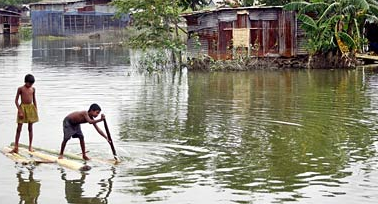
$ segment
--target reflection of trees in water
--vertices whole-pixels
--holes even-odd
[[[291,191],[302,186],[303,182],[309,185],[307,181],[300,180],[297,175],[308,172],[316,172],[322,175],[329,175],[330,179],[324,179],[325,183],[338,183],[339,179],[349,174],[338,172],[358,156],[363,159],[374,155],[367,150],[372,143],[370,128],[358,121],[370,119],[362,113],[364,108],[369,107],[369,102],[361,91],[363,86],[361,73],[348,70],[300,70],[260,71],[243,73],[203,73],[199,72],[189,73],[188,80],[188,95],[186,108],[170,101],[168,97],[181,102],[179,95],[180,91],[168,88],[168,84],[160,83],[154,87],[146,86],[146,90],[142,90],[139,101],[154,101],[153,104],[140,103],[136,111],[124,110],[130,119],[124,122],[121,132],[121,137],[146,141],[154,141],[166,143],[177,143],[177,141],[185,141],[179,144],[209,149],[216,156],[200,157],[204,155],[176,155],[171,153],[165,156],[166,161],[134,173],[138,176],[144,176],[136,183],[144,189],[140,191],[147,194],[166,189],[165,186],[174,186],[197,181],[184,178],[196,170],[212,172],[212,178],[230,188],[235,189],[248,190],[252,188],[273,191]],[[155,174],[168,174],[167,178],[153,179]],[[176,97],[171,97],[171,93],[177,93]],[[176,176],[173,172],[180,172],[180,176]],[[181,115],[186,110],[186,118]],[[197,179],[203,179],[200,175]]]
[[[22,176],[22,172],[21,171],[17,173],[17,177],[19,185],[18,185],[17,189],[19,193],[20,199],[20,204],[22,203],[27,204],[34,204],[38,203],[38,198],[40,194],[40,189],[41,185],[39,181],[33,179],[33,170],[29,170],[29,174],[27,178],[23,178]]]
[[[86,191],[82,188],[85,182],[86,177],[86,173],[82,172],[81,171],[81,176],[79,179],[75,179],[67,180],[66,178],[66,174],[64,170],[65,169],[61,169],[61,179],[66,182],[65,183],[65,187],[66,199],[68,203],[87,204],[107,204],[108,202],[108,197],[110,196],[112,189],[113,184],[113,180],[112,180],[115,176],[116,172],[114,167],[111,169],[112,173],[110,177],[106,179],[101,179],[101,181],[99,182],[101,186],[101,190],[93,197],[87,197],[82,194]]]

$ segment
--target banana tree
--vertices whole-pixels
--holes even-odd
[[[331,52],[338,50],[342,53],[343,56],[354,55],[355,52],[361,49],[364,43],[361,32],[366,21],[374,22],[378,22],[378,1],[374,0],[337,0],[333,1],[325,0],[314,0],[310,2],[302,1],[292,2],[285,5],[284,8],[288,10],[294,10],[298,11],[298,19],[303,23],[302,26],[308,38],[308,42],[307,47],[310,55]]]

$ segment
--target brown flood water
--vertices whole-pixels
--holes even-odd
[[[91,103],[96,102],[101,106],[108,122],[117,151],[123,162],[115,166],[93,162],[88,162],[93,168],[83,174],[54,164],[41,164],[37,166],[20,166],[1,154],[0,195],[1,203],[165,203],[193,203],[376,203],[378,196],[378,127],[377,122],[378,90],[378,72],[373,69],[341,70],[291,70],[214,73],[171,72],[148,75],[140,72],[133,66],[138,55],[129,49],[102,42],[36,39],[24,42],[12,37],[11,42],[0,35],[0,77],[2,87],[0,91],[0,117],[1,147],[13,142],[16,127],[14,99],[17,87],[22,85],[24,75],[28,73],[35,75],[40,121],[34,125],[34,146],[58,150],[62,137],[62,120],[71,111],[86,110]],[[89,124],[82,125],[90,157],[112,158],[110,147]],[[80,153],[79,140],[73,139],[68,142],[67,152]],[[21,143],[28,143],[26,126],[21,136]]]

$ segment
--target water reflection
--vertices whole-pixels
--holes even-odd
[[[99,203],[156,203],[284,203],[288,202],[309,203],[376,203],[376,194],[378,165],[377,154],[378,139],[377,134],[378,79],[376,70],[288,70],[215,73],[194,72],[142,74],[138,72],[132,72],[133,67],[123,63],[123,58],[134,53],[95,49],[95,42],[84,43],[75,41],[36,41],[33,49],[27,42],[13,48],[14,61],[0,54],[0,62],[6,62],[0,74],[3,84],[0,101],[3,107],[2,128],[3,135],[14,135],[14,128],[9,121],[13,121],[14,89],[20,80],[15,80],[24,72],[36,74],[41,120],[36,127],[36,145],[54,149],[60,147],[61,121],[69,111],[84,109],[93,102],[98,102],[107,116],[118,154],[125,161],[111,169],[107,166],[95,166],[86,174],[71,178],[68,171],[56,172],[56,166],[42,167],[50,178],[43,177],[43,187],[48,186],[39,197],[39,202],[47,202],[50,198],[42,196],[47,192],[54,191],[53,195],[68,203],[87,203],[91,201]],[[112,155],[107,143],[89,126],[83,126],[88,133],[87,146],[94,157],[108,158]],[[68,148],[72,152],[80,152],[79,145],[74,144]],[[5,166],[6,173],[14,176],[12,167]]]
[[[19,203],[32,204],[37,204],[38,202],[38,198],[40,194],[40,191],[41,185],[39,180],[34,180],[33,175],[33,170],[29,170],[27,178],[23,177],[24,172],[20,171],[16,174],[18,181],[18,185],[17,190],[19,193],[20,199]]]
[[[20,39],[15,35],[4,34],[0,34],[0,49],[4,49],[18,46],[20,43]],[[0,54],[2,54],[1,52]]]
[[[126,109],[127,115],[121,131],[123,138],[154,141],[156,145],[160,143],[171,143],[180,144],[175,148],[165,147],[150,154],[164,155],[165,160],[136,173],[141,188],[139,192],[145,195],[155,194],[161,191],[169,191],[179,187],[192,187],[199,183],[203,185],[211,185],[215,182],[224,188],[255,193],[290,193],[280,201],[296,200],[304,197],[301,190],[313,186],[325,186],[324,193],[333,196],[346,194],[342,187],[347,184],[343,179],[355,173],[348,168],[358,161],[366,161],[374,156],[375,149],[370,148],[374,142],[375,131],[371,129],[375,119],[368,115],[363,114],[365,108],[369,107],[370,101],[365,95],[362,73],[356,70],[349,71],[341,70],[336,71],[324,70],[285,70],[281,71],[257,71],[245,73],[188,73],[188,95],[182,93],[182,88],[177,90],[172,87],[180,87],[179,82],[164,91],[165,86],[157,81],[151,89],[147,89],[139,97],[142,102],[136,109]],[[192,151],[199,147],[207,150],[202,152]],[[160,81],[165,81],[164,76],[160,76]],[[171,104],[166,108],[162,109],[166,104]]]
[[[116,42],[109,41],[103,42],[96,40],[91,40],[55,39],[51,40],[41,37],[33,38],[33,49],[32,56],[34,61],[39,63],[52,65],[55,67],[67,66],[82,67],[105,67],[122,65],[126,65],[130,64],[129,53],[129,49]]]
[[[86,179],[87,173],[82,172],[80,178],[76,179],[67,179],[67,174],[64,169],[61,169],[61,178],[65,184],[65,191],[67,203],[88,204],[108,204],[108,198],[112,192],[113,180],[116,174],[115,167],[110,170],[111,174],[110,177],[106,179],[102,179],[96,183],[91,183],[89,184],[90,188],[84,188],[84,184],[86,183]],[[94,188],[95,184],[99,184],[101,188],[95,196],[86,196],[85,193]]]

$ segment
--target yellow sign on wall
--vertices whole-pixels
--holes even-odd
[[[234,47],[249,47],[249,45],[250,33],[248,28],[237,28],[233,29],[233,43]]]

